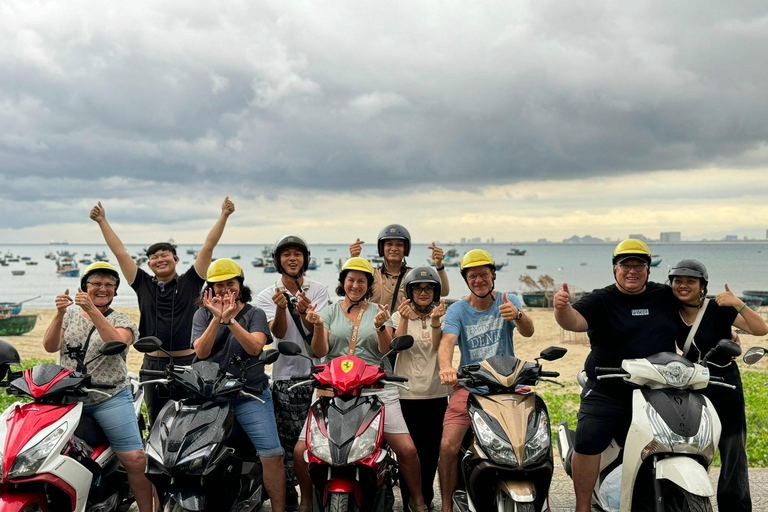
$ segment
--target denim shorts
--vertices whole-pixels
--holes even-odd
[[[249,398],[237,400],[234,404],[234,413],[239,423],[254,445],[260,457],[273,457],[282,456],[284,452],[279,439],[276,423],[271,391],[267,388],[259,396],[265,403]]]
[[[130,384],[112,397],[100,403],[83,407],[83,413],[92,417],[103,430],[113,450],[117,452],[129,452],[144,449],[134,408]]]

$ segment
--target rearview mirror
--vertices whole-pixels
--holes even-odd
[[[541,351],[540,356],[543,359],[547,361],[553,361],[561,358],[567,353],[567,349],[559,347],[554,346],[550,346]]]
[[[162,350],[162,345],[161,341],[157,337],[152,336],[141,338],[132,345],[136,350],[142,353],[147,353]]]
[[[266,365],[272,364],[279,358],[280,354],[279,350],[272,349],[268,349],[270,350],[265,350],[259,355],[258,360]]]
[[[721,355],[731,357],[735,357],[739,356],[742,352],[740,345],[728,339],[721,339],[717,344],[716,349],[718,354]]]
[[[285,355],[290,356],[301,355],[301,349],[298,344],[292,342],[286,341],[282,341],[277,344],[277,349],[279,353]]]
[[[390,344],[390,351],[401,351],[409,349],[413,346],[414,342],[413,336],[409,335],[402,335],[404,336],[399,336],[393,339]]]
[[[109,341],[100,346],[99,349],[100,354],[107,356],[111,356],[119,354],[125,351],[127,347],[125,343],[118,341]]]
[[[751,365],[756,363],[766,355],[766,349],[762,347],[752,347],[744,354],[743,360],[746,364]]]

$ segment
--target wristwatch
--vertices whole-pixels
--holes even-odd
[[[385,323],[384,325],[383,323],[378,329],[378,331],[384,331],[386,327]]]
[[[226,326],[227,325],[231,325],[236,323],[235,319],[233,316],[228,322],[224,322]]]
[[[518,313],[515,319],[515,320],[519,320],[522,319],[523,314],[523,310],[519,308]]]

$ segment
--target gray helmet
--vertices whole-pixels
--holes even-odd
[[[404,279],[405,297],[413,302],[413,289],[416,284],[422,283],[426,283],[434,285],[433,299],[432,302],[437,302],[440,300],[441,292],[441,281],[437,272],[434,268],[426,266],[417,267],[409,271]]]
[[[9,365],[21,365],[21,360],[18,352],[10,342],[0,338],[0,379],[5,378]]]
[[[272,251],[273,264],[277,271],[282,274],[284,270],[281,265],[280,260],[280,255],[283,250],[289,247],[298,247],[302,252],[304,257],[304,261],[302,269],[302,274],[308,270],[310,251],[304,239],[295,235],[283,235],[276,243],[273,252]]]
[[[391,224],[381,230],[378,236],[378,255],[384,257],[384,241],[390,239],[400,239],[405,241],[405,245],[404,256],[408,256],[410,251],[411,241],[411,237],[409,231],[401,225],[397,224]]]
[[[708,272],[705,266],[697,260],[693,259],[684,259],[675,264],[668,272],[668,277],[671,284],[674,277],[680,277],[685,276],[698,278],[702,281],[703,291],[706,294],[708,281]]]

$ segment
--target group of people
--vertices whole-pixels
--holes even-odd
[[[305,277],[311,251],[304,239],[296,235],[281,236],[273,248],[273,263],[281,277],[254,298],[240,266],[231,259],[212,260],[213,251],[235,206],[228,197],[192,267],[179,274],[175,246],[162,242],[147,248],[149,274],[137,266],[109,224],[101,202],[90,213],[118,262],[123,278],[138,296],[140,315],[138,328],[127,316],[109,308],[121,282],[120,273],[109,263],[99,262],[86,268],[74,300],[67,291],[56,297],[57,314],[45,334],[44,345],[48,352],[62,351],[61,365],[75,367],[61,349],[71,342],[87,346],[86,360],[92,359],[103,342],[119,340],[129,345],[142,336],[157,336],[164,350],[145,355],[142,369],[163,370],[171,353],[176,364],[189,364],[195,357],[216,362],[225,370],[232,356],[257,357],[268,343],[295,342],[306,357],[280,357],[273,366],[271,386],[263,369],[248,374],[249,389],[261,390],[260,401],[240,398],[234,406],[235,416],[258,451],[264,470],[264,483],[275,512],[312,510],[311,481],[304,461],[306,420],[313,393],[309,387],[291,388],[291,377],[310,373],[311,364],[352,353],[370,364],[379,365],[394,336],[413,335],[414,347],[385,362],[388,373],[409,378],[409,391],[389,386],[373,391],[386,406],[384,436],[400,463],[400,488],[407,510],[422,511],[433,509],[435,473],[439,472],[443,512],[451,512],[460,444],[471,424],[467,409],[468,391],[458,382],[453,357],[458,344],[462,365],[481,362],[497,354],[514,355],[513,332],[532,337],[535,328],[517,296],[494,290],[496,266],[490,253],[477,248],[464,254],[459,268],[470,293],[446,309],[449,284],[440,247],[431,245],[434,266],[408,267],[405,259],[411,251],[411,234],[401,225],[386,226],[377,238],[378,253],[385,260],[378,269],[360,255],[362,240],[350,244],[350,258],[342,265],[335,292],[342,300],[332,303],[328,288]],[[684,260],[669,272],[670,286],[649,282],[650,250],[642,242],[630,239],[618,245],[613,255],[614,284],[593,292],[571,306],[567,285],[555,295],[555,319],[564,329],[589,332],[592,350],[585,364],[590,383],[582,395],[573,464],[578,511],[587,511],[599,468],[599,455],[612,439],[625,439],[632,405],[623,386],[607,385],[594,379],[595,366],[619,366],[622,359],[675,350],[676,341],[688,358],[695,361],[735,326],[759,336],[768,333],[766,323],[728,290],[709,302],[706,297],[708,277],[705,267],[695,260]],[[125,353],[97,360],[88,371],[100,381],[115,384],[108,397],[88,396],[84,410],[100,424],[125,468],[140,511],[149,512],[153,506],[152,486],[144,475],[146,460],[128,386]],[[723,462],[717,500],[742,504],[740,510],[751,510],[746,473],[744,402],[738,369],[731,361],[714,361],[712,372],[737,386],[736,390],[706,389],[724,424],[720,447]],[[170,398],[165,389],[148,386],[145,395],[150,425]],[[704,319],[695,320],[702,307]]]

